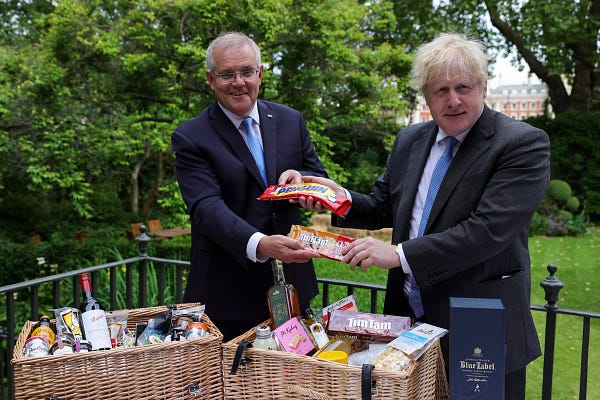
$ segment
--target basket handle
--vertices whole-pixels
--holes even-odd
[[[244,353],[247,347],[252,347],[252,343],[243,340],[238,344],[232,365],[230,374],[234,375],[237,371],[240,365],[244,366],[249,364],[250,359],[243,358]]]
[[[361,374],[361,396],[362,400],[371,400],[375,385],[375,381],[372,380],[372,371],[374,367],[372,364],[363,364]]]

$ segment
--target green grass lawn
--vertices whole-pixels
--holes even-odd
[[[565,285],[560,294],[559,307],[600,312],[600,294],[596,292],[600,286],[600,240],[600,230],[596,230],[586,235],[579,237],[530,237],[530,248],[532,263],[532,304],[545,305],[544,292],[539,283],[548,276],[547,264],[555,264],[558,268],[556,275]],[[583,322],[581,318],[562,315],[557,318],[557,335],[556,339],[553,381],[553,398],[564,400],[578,398],[582,332]],[[364,273],[357,269],[352,272],[347,265],[327,259],[319,259],[315,262],[318,277],[322,277],[372,283],[385,284],[387,271],[372,267]],[[592,399],[600,398],[600,365],[594,361],[600,359],[600,320],[591,320],[591,326],[587,398]],[[540,357],[528,366],[527,399],[536,400],[541,399],[543,358]],[[541,343],[544,347],[545,312],[533,312]],[[369,293],[356,290],[356,296],[361,309],[366,310],[370,303]],[[346,296],[345,288],[330,291],[330,302]],[[314,309],[318,311],[321,307],[321,297],[313,300]],[[378,300],[378,312],[382,311],[383,295]]]

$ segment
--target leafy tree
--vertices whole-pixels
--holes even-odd
[[[106,218],[105,214],[93,209],[92,205],[113,204],[116,197],[134,214],[143,216],[152,211],[158,197],[170,211],[178,198],[170,141],[171,131],[182,121],[196,114],[215,98],[204,78],[204,51],[210,41],[219,33],[237,29],[251,34],[263,50],[263,60],[267,66],[261,97],[289,104],[303,112],[321,158],[334,178],[343,181],[345,173],[356,165],[368,166],[376,174],[375,165],[381,165],[390,134],[398,130],[397,116],[405,113],[404,91],[410,59],[400,46],[375,41],[371,32],[395,21],[389,10],[383,19],[369,7],[350,1],[304,2],[284,0],[263,1],[260,6],[250,2],[233,3],[223,1],[155,0],[107,2],[102,0],[52,2],[11,2],[3,5],[0,57],[0,133],[0,182],[6,192],[23,193],[51,204],[61,204],[61,213],[51,213],[58,219],[82,218],[91,219]],[[114,182],[114,196],[107,193],[107,182]],[[385,12],[385,2],[377,7]]]
[[[492,60],[500,53],[508,55],[514,50],[516,54],[515,65],[527,64],[532,72],[547,85],[553,110],[558,114],[570,110],[584,112],[600,109],[599,95],[600,73],[599,57],[600,27],[600,2],[594,0],[541,2],[537,1],[503,0],[468,0],[459,2],[444,1],[412,3],[394,1],[394,10],[399,22],[393,36],[396,40],[409,43],[413,47],[432,38],[439,31],[453,30],[459,32],[468,31],[476,34],[487,44]]]

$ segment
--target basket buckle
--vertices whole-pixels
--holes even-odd
[[[188,390],[189,394],[194,396],[195,397],[201,394],[201,387],[199,383],[197,382],[188,385]]]

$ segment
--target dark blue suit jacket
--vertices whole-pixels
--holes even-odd
[[[176,172],[181,192],[191,217],[192,231],[191,266],[184,298],[185,301],[199,301],[206,305],[206,312],[212,319],[263,322],[269,315],[265,293],[273,283],[273,275],[269,263],[254,263],[246,258],[246,245],[251,235],[259,231],[267,235],[276,234],[288,235],[291,224],[302,224],[299,206],[285,201],[262,201],[256,200],[266,188],[251,154],[240,133],[227,117],[217,103],[213,103],[202,111],[200,115],[181,124],[172,134],[172,146],[176,154]],[[316,154],[302,115],[297,111],[280,104],[259,100],[258,106],[268,182],[275,185],[281,173],[288,169],[295,169],[304,174],[327,176],[324,168]],[[297,287],[302,305],[308,305],[310,299],[318,293],[315,272],[312,263],[285,266],[285,279]]]
[[[530,260],[528,248],[528,232],[531,219],[546,190],[550,169],[550,142],[545,132],[485,107],[481,116],[459,148],[445,176],[433,206],[423,237],[408,241],[410,218],[420,178],[439,127],[432,121],[407,127],[397,135],[384,172],[375,183],[374,192],[368,195],[351,192],[353,204],[345,220],[334,218],[333,223],[342,226],[369,229],[393,227],[392,244],[403,242],[403,250],[420,288],[427,322],[449,329],[449,297],[468,297],[501,298],[506,310],[507,373],[522,367],[542,353],[530,311]],[[409,306],[403,291],[404,274],[401,268],[389,270],[384,312],[399,315],[405,314]],[[447,342],[443,346],[447,356]]]

